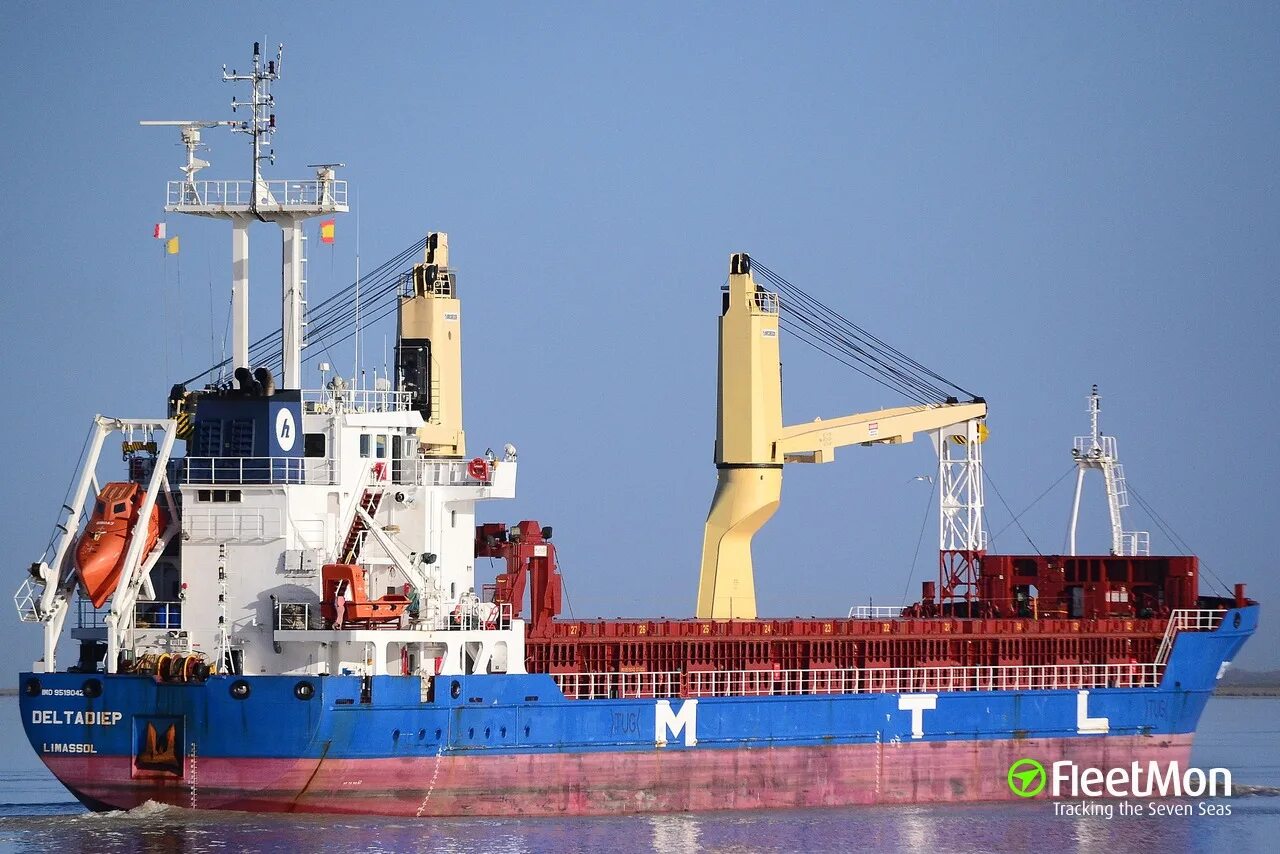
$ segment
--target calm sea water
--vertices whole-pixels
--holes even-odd
[[[0,721],[7,722],[0,757],[0,851],[93,852],[420,852],[696,852],[870,851],[985,852],[1105,852],[1111,854],[1262,851],[1280,842],[1280,699],[1215,698],[1206,709],[1193,757],[1199,767],[1230,767],[1237,788],[1250,787],[1254,792],[1219,802],[1231,806],[1230,816],[1142,817],[1059,817],[1051,804],[1039,801],[1002,805],[828,809],[574,819],[416,820],[311,816],[263,816],[233,813],[206,813],[149,805],[127,812],[90,814],[74,802],[38,761],[21,734],[16,698],[0,698]]]

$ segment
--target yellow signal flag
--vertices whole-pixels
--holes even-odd
[[[179,238],[178,236],[174,236],[166,240],[166,254],[173,255],[178,254],[180,249]]]

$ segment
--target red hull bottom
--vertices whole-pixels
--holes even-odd
[[[98,809],[130,809],[149,800],[190,808],[272,812],[303,812],[429,816],[555,816],[889,804],[995,801],[1016,799],[1007,786],[1007,769],[1016,760],[1030,756],[1047,766],[1060,759],[1103,769],[1151,761],[1189,763],[1192,736],[1120,736],[1030,740],[926,742],[761,749],[652,750],[643,752],[308,760],[189,758],[184,779],[133,779],[128,757],[45,756],[46,764],[80,799]]]

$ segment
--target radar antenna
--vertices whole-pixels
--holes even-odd
[[[201,142],[201,129],[221,126],[234,126],[236,122],[230,121],[164,120],[145,120],[138,123],[142,126],[167,126],[180,128],[181,143],[186,149],[186,162],[180,169],[186,177],[183,193],[185,198],[189,192],[191,199],[198,201],[198,197],[195,184],[195,177],[198,172],[211,164],[207,161],[196,156],[196,152],[209,147]]]

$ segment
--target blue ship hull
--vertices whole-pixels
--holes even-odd
[[[1186,761],[1196,724],[1221,674],[1256,627],[1258,606],[1228,610],[1216,631],[1179,633],[1158,687],[1049,690],[831,694],[788,696],[567,700],[550,675],[402,676],[216,676],[203,683],[167,683],[136,675],[22,673],[20,678],[22,723],[34,748],[63,783],[92,809],[129,808],[150,799],[199,808],[348,811],[399,814],[573,814],[726,807],[994,799],[1010,797],[1004,776],[1010,762],[1023,756],[1112,767],[1153,759]]]

